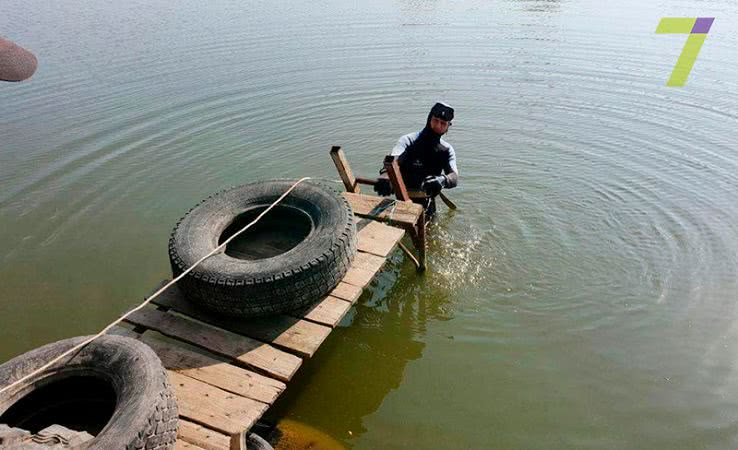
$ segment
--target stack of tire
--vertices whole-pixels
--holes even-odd
[[[164,367],[154,351],[140,341],[123,336],[103,335],[35,376],[0,394],[0,444],[0,448],[28,448],[49,440],[48,430],[67,430],[74,438],[74,448],[87,449],[163,450],[175,448],[178,410]],[[318,182],[306,181],[301,183],[244,236],[247,242],[246,249],[230,248],[205,260],[181,280],[180,288],[191,301],[211,311],[238,317],[252,317],[285,312],[306,306],[324,298],[343,278],[355,256],[357,243],[354,215],[347,201],[332,187]],[[170,263],[175,276],[182,273],[240,229],[254,219],[293,185],[295,180],[277,180],[254,183],[225,190],[208,198],[190,210],[175,226],[169,244]],[[8,387],[88,338],[77,337],[50,344],[31,351],[0,365],[0,389]],[[269,449],[269,444],[252,434],[248,448]],[[61,436],[53,448],[70,448]]]

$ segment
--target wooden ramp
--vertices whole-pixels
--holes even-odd
[[[323,300],[294,313],[254,319],[232,319],[215,316],[196,308],[187,301],[175,285],[152,302],[154,306],[145,308],[129,316],[126,320],[134,329],[118,327],[115,332],[141,339],[154,349],[167,369],[176,395],[180,414],[177,449],[229,450],[237,447],[250,428],[278,398],[305,359],[312,356],[360,296],[363,289],[385,264],[386,258],[399,242],[405,231],[370,219],[387,221],[391,214],[382,206],[384,199],[351,193],[348,198],[357,216],[368,218],[360,222],[358,234],[358,252],[352,266],[338,286]],[[418,222],[422,209],[418,205],[402,202],[393,208],[392,222]]]

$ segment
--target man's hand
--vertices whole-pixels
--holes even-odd
[[[421,190],[425,191],[427,195],[432,197],[440,193],[444,186],[446,181],[446,177],[442,175],[436,176],[430,176],[427,177],[421,185]]]
[[[374,191],[379,195],[383,196],[387,196],[392,195],[393,191],[389,178],[380,176],[377,181],[374,185]]]

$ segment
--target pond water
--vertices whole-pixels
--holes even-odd
[[[0,6],[0,33],[37,54],[40,68],[28,82],[0,85],[0,361],[54,340],[96,331],[142,299],[168,273],[167,240],[174,223],[195,203],[221,188],[265,178],[314,176],[337,179],[328,154],[331,145],[342,145],[356,173],[372,177],[399,136],[421,128],[431,104],[442,98],[457,109],[448,139],[457,150],[461,184],[448,194],[461,208],[452,214],[443,206],[430,234],[429,270],[420,276],[399,252],[338,329],[303,369],[272,414],[311,426],[350,448],[672,448],[730,448],[738,443],[738,5],[734,0],[692,1],[499,0],[257,1],[68,1],[4,0]],[[687,36],[655,34],[660,18],[665,17],[716,17],[685,87],[665,86]]]

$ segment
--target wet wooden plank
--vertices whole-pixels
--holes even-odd
[[[295,313],[295,315],[330,327],[335,327],[350,309],[352,305],[350,302],[332,296],[328,296],[323,300],[313,305],[311,305]]]
[[[385,222],[390,221],[402,226],[412,226],[416,224],[422,212],[422,206],[409,202],[397,201],[395,204],[391,198],[372,196],[347,192],[341,193],[349,202],[355,215]]]
[[[230,450],[230,437],[226,435],[186,420],[180,418],[178,425],[178,439],[177,443],[182,442],[197,446],[194,448],[201,448],[205,450]]]
[[[287,386],[282,382],[230,364],[167,342],[155,338],[147,332],[143,336],[141,340],[152,348],[159,357],[166,368],[230,392],[259,401],[272,404]]]
[[[216,354],[234,359],[248,366],[262,371],[283,381],[289,380],[301,364],[300,358],[248,337],[243,336],[218,328],[206,325],[179,317],[169,313],[149,308],[145,308],[130,315],[126,320],[130,323],[148,328],[166,335],[206,349]]]
[[[184,297],[179,289],[173,287],[153,301],[155,304],[166,307],[206,323],[213,324],[226,330],[266,342],[301,356],[312,356],[331,332],[331,328],[286,315],[279,315],[250,319],[235,318],[213,314],[195,306]]]
[[[223,390],[173,371],[168,371],[169,379],[176,396],[180,416],[228,435],[242,432],[249,429],[267,409],[268,405]]]
[[[362,293],[362,289],[353,285],[344,282],[340,282],[336,288],[330,293],[331,296],[345,300],[353,304],[358,300]]]
[[[379,223],[379,222],[372,221],[358,232],[358,250],[382,257],[387,257],[397,244],[404,234],[404,230]]]

